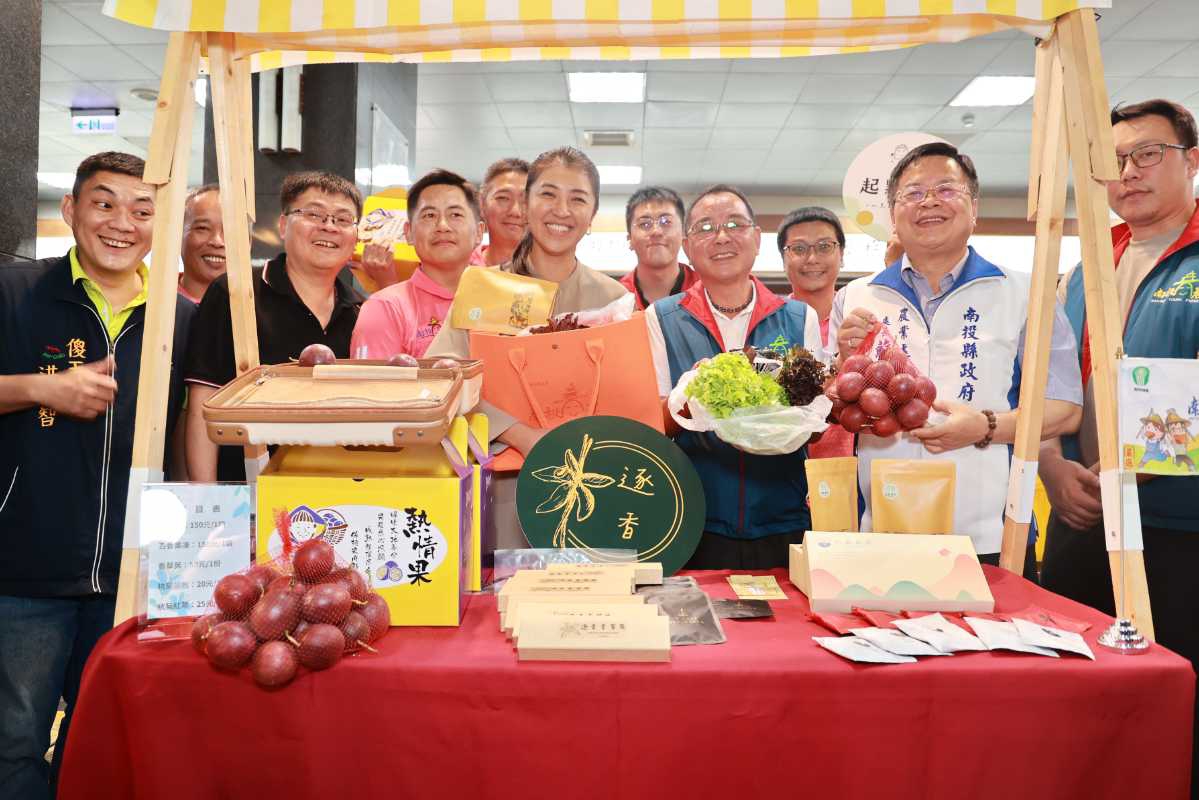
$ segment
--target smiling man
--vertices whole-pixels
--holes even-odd
[[[421,178],[408,190],[407,207],[408,218],[403,234],[416,251],[420,264],[410,279],[378,291],[363,305],[353,333],[351,350],[355,358],[388,359],[397,354],[407,354],[419,358],[423,356],[445,320],[461,277],[482,235],[483,224],[479,217],[476,189],[466,179],[452,172],[436,169]]]
[[[353,252],[363,200],[355,184],[336,174],[316,171],[293,174],[284,179],[280,197],[282,212],[276,222],[285,250],[252,275],[260,363],[273,364],[295,360],[308,344],[327,344],[339,358],[349,358],[351,336],[362,300],[350,283],[348,270],[342,273]],[[187,467],[191,481],[245,481],[242,447],[219,447],[208,438],[201,411],[203,403],[237,374],[235,360],[228,278],[226,274],[213,281],[200,304],[189,341],[184,370],[188,386]]]
[[[62,199],[61,213],[76,242],[62,258],[0,266],[0,527],[8,533],[0,563],[0,784],[4,797],[22,800],[53,797],[45,756],[60,695],[68,707],[54,753],[53,775],[61,759],[85,661],[97,639],[112,625],[122,543],[144,325],[148,272],[142,260],[150,249],[155,209],[155,188],[143,182],[144,161],[133,155],[105,151],[80,163],[72,191]],[[176,303],[174,349],[181,354],[194,307],[188,303]],[[182,399],[182,382],[172,373],[167,429],[174,426]]]
[[[895,165],[890,177],[888,198],[896,235],[905,255],[877,275],[856,279],[834,298],[829,337],[839,351],[839,363],[853,353],[876,322],[883,322],[922,372],[936,383],[938,399],[932,408],[946,416],[940,421],[905,434],[883,438],[864,431],[858,434],[859,482],[863,497],[870,497],[871,462],[876,458],[951,460],[956,466],[954,533],[969,534],[982,561],[997,565],[1001,542],[1009,463],[1007,446],[1014,440],[1029,292],[1028,276],[988,262],[968,245],[978,215],[979,181],[972,160],[947,143],[931,143],[914,148]],[[1042,437],[1077,430],[1082,395],[1073,334],[1059,304],[1053,328]],[[1027,574],[1035,575],[1035,558],[1030,551],[1026,560]],[[869,506],[861,522],[862,531],[872,530]]]
[[[686,236],[682,246],[701,279],[685,292],[655,302],[645,316],[660,396],[666,397],[684,372],[703,359],[748,345],[786,349],[793,345],[818,346],[805,340],[805,321],[810,309],[799,301],[780,299],[750,274],[761,244],[761,233],[746,195],[734,186],[718,185],[706,189],[692,204],[686,215]],[[698,569],[761,569],[787,565],[789,545],[800,541],[812,522],[806,506],[805,449],[785,456],[761,456],[744,453],[719,440],[714,434],[681,431],[675,441],[691,459],[703,483],[706,500],[705,533],[687,567]]]
[[[683,237],[684,204],[676,192],[666,187],[650,186],[639,189],[631,195],[626,205],[626,226],[629,248],[636,254],[638,262],[635,268],[619,280],[634,295],[636,308],[644,309],[658,300],[688,290],[698,279],[694,269],[678,260]]]
[[[185,204],[181,256],[183,268],[179,281],[179,294],[197,306],[211,282],[225,273],[225,247],[223,237],[223,225],[219,200],[219,185],[207,184],[193,191],[188,197]]]
[[[1112,109],[1111,120],[1120,179],[1107,185],[1109,204],[1123,222],[1112,229],[1116,288],[1123,325],[1123,348],[1126,356],[1194,359],[1199,351],[1199,221],[1194,182],[1199,170],[1199,135],[1193,115],[1179,104],[1161,98]],[[1082,270],[1077,267],[1059,283],[1059,295],[1080,342],[1079,358],[1086,387],[1083,420],[1078,436],[1045,443],[1040,452],[1040,472],[1053,508],[1048,528],[1043,579],[1049,589],[1112,614],[1115,609],[1103,528],[1098,475],[1098,439],[1095,416]],[[1199,584],[1194,577],[1199,558],[1199,494],[1187,477],[1159,477],[1139,483],[1139,495],[1146,571],[1157,641],[1199,665]],[[1175,413],[1173,430],[1185,429],[1185,420]],[[1197,410],[1189,408],[1183,413],[1193,419]],[[1199,788],[1199,769],[1193,769],[1194,780]]]
[[[488,244],[477,246],[471,255],[470,264],[477,266],[498,266],[511,261],[514,251],[527,229],[527,211],[526,188],[530,166],[528,162],[520,158],[511,157],[498,160],[490,165],[485,174],[480,195],[481,211],[487,232]]]

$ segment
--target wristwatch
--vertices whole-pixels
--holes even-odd
[[[988,429],[984,438],[974,444],[975,448],[984,449],[990,445],[993,439],[994,434],[997,427],[997,419],[995,413],[990,410],[984,409],[980,412],[986,417],[988,425]]]

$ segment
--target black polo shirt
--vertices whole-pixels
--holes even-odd
[[[352,286],[349,270],[343,270],[335,283],[336,298],[328,326],[324,328],[297,294],[286,269],[285,254],[280,254],[261,269],[253,269],[253,289],[260,364],[277,364],[296,360],[302,350],[310,344],[319,343],[329,346],[339,358],[349,358],[351,337],[363,299]],[[221,275],[210,285],[199,306],[191,328],[184,371],[186,382],[217,387],[223,386],[237,376],[227,275]],[[221,446],[218,459],[218,481],[245,481],[243,451],[241,447]]]

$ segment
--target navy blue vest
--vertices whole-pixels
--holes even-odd
[[[719,440],[714,434],[684,431],[675,440],[692,460],[705,491],[707,512],[705,531],[729,537],[749,539],[810,529],[805,469],[806,447],[793,454],[782,456],[760,456],[744,453]],[[654,306],[665,340],[672,385],[698,361],[719,354],[723,348],[703,323],[680,303],[689,295],[683,294],[660,300]],[[788,299],[784,304],[761,319],[749,332],[746,343],[759,348],[773,347],[781,349],[804,343],[806,305]]]

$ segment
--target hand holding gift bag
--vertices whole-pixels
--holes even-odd
[[[637,420],[663,432],[661,405],[643,316],[639,313],[626,320],[602,325],[515,337],[471,330],[471,355],[484,361],[483,398],[532,428],[549,429],[569,420],[592,415],[619,416]],[[524,457],[510,448],[495,459],[495,470],[519,469]]]

